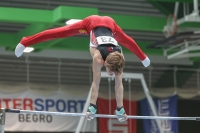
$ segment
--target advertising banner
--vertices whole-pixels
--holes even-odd
[[[3,108],[19,109],[26,110],[42,111],[61,112],[78,113],[82,113],[86,99],[87,99],[88,94],[87,92],[83,93],[73,93],[65,91],[65,92],[60,91],[56,91],[53,93],[49,95],[44,94],[40,93],[34,93],[30,90],[25,90],[27,91],[23,91],[16,93],[12,94],[0,93],[0,107]],[[70,131],[74,132],[76,130],[80,117],[70,116],[71,117],[65,116],[58,116],[38,114],[20,114],[6,113],[6,116],[5,131],[54,131],[58,132],[63,131]],[[87,122],[87,124],[85,128],[85,131],[92,132],[96,132],[96,119],[94,119],[93,122]]]
[[[128,119],[128,120],[124,122],[120,122],[116,119],[103,118],[99,118],[98,121],[99,129],[99,133],[136,133],[136,120],[134,119]],[[108,99],[98,98],[98,113],[101,114],[108,114],[113,115],[115,114],[116,106],[116,100],[114,99],[113,98],[110,102],[110,104]],[[127,114],[128,115],[136,115],[137,108],[136,107],[136,103],[137,102],[133,101],[124,100],[124,107]]]
[[[175,95],[168,98],[162,99],[160,99],[154,98],[153,100],[156,107],[156,109],[158,116],[162,116],[177,117],[177,96]],[[165,133],[178,133],[178,122],[174,120],[160,120],[161,122],[162,129],[164,132]],[[158,128],[157,125],[156,121],[152,119],[153,120],[143,120],[144,129],[144,133],[160,133]],[[142,113],[143,116],[152,116],[152,112],[151,110],[148,102],[147,99],[145,99],[141,101],[141,105]]]

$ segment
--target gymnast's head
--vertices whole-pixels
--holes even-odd
[[[121,74],[123,71],[123,70],[125,63],[124,56],[120,53],[116,51],[117,52],[110,53],[107,57],[105,61],[105,64],[104,64],[106,68],[106,70],[108,74],[108,75],[113,76],[114,74],[117,75]]]

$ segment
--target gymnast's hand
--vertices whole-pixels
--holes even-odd
[[[96,110],[96,105],[90,103],[90,105],[87,112],[86,113],[86,119],[90,121],[93,119],[94,119],[94,115],[96,114],[97,108]]]
[[[87,120],[92,121],[90,120],[94,119],[94,115],[96,115],[91,113],[91,112],[86,112],[86,116],[85,116]]]
[[[117,119],[121,122],[126,121],[128,118],[123,107],[119,108],[117,108],[115,112],[116,116],[117,114]]]

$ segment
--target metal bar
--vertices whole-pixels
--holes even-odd
[[[154,116],[154,117],[158,116],[155,105],[151,96],[149,90],[147,86],[143,75],[142,76],[141,81],[143,88],[145,94],[151,109]],[[164,133],[164,131],[162,129],[161,122],[156,119],[156,121],[158,128],[160,132],[160,133]]]
[[[142,75],[141,73],[123,73],[123,78],[127,78],[136,79],[141,79]],[[101,72],[101,77],[104,78],[115,78],[113,74],[113,76],[108,75],[107,72]]]
[[[185,42],[183,42],[174,46],[172,46],[164,50],[167,52],[171,50],[181,46],[185,44]]]
[[[199,50],[200,48],[200,46],[192,46],[188,47],[188,42],[186,41],[185,43],[186,47],[185,45],[186,48],[182,50],[167,56],[168,59],[175,58],[182,58],[187,57],[188,54],[188,57],[198,56],[200,54],[198,53],[186,53],[186,52]],[[187,54],[184,54],[185,53]]]
[[[1,129],[0,133],[4,133],[4,129],[5,125],[1,125],[0,127]]]
[[[176,18],[178,15],[179,3],[180,2],[176,2],[175,5],[174,14]]]
[[[132,107],[131,104],[132,106],[131,102],[132,104],[131,100],[132,102],[131,98],[131,79],[128,79],[128,83],[129,93],[129,114],[132,114]],[[132,130],[131,126],[128,127],[130,127],[129,131],[130,130],[131,133],[132,131]],[[130,121],[130,126],[131,124],[132,126],[132,121]]]
[[[193,0],[194,12],[199,12],[198,5],[198,0]]]
[[[186,48],[180,51],[175,53],[168,56],[167,55],[167,59],[170,59],[180,55],[189,51],[188,48]]]
[[[183,54],[176,57],[174,57],[174,59],[183,58],[197,57],[200,56],[200,53],[185,53],[187,54]]]
[[[112,104],[111,103],[111,78],[108,78],[108,82],[109,96],[109,108],[108,106],[109,110],[109,114],[112,114],[111,109]],[[110,129],[112,132],[112,127]]]
[[[2,108],[0,110],[0,124],[1,132],[0,133],[4,133],[5,120],[6,114],[6,109]]]
[[[111,113],[111,78],[108,78],[108,83],[109,95],[109,113]]]
[[[189,3],[186,3],[186,11],[188,15],[189,13]]]
[[[184,40],[185,48],[187,48],[189,43],[188,42],[187,40]]]
[[[9,112],[10,113],[15,113],[19,112],[17,113],[33,114],[46,114],[50,115],[65,116],[84,116],[87,114],[83,113],[70,113],[56,112],[40,111],[23,110],[14,110],[13,112],[11,108]],[[165,120],[191,120],[200,121],[200,117],[171,117],[155,116],[133,116],[129,115],[128,118],[131,119],[150,119]],[[94,117],[107,118],[118,118],[118,116],[114,115],[99,114],[95,114]]]
[[[92,89],[92,85],[90,89],[90,90],[88,94],[88,95],[84,108],[82,112],[85,113],[83,112],[87,112],[87,108],[89,107],[91,95]],[[82,127],[84,123],[84,119],[86,118],[82,117],[80,119],[75,133],[80,133]],[[20,112],[21,112],[21,111],[20,110]]]
[[[85,131],[86,126],[88,121],[85,121],[82,129],[82,133],[86,132]]]
[[[193,51],[200,50],[200,46],[192,46],[188,47],[189,51]]]

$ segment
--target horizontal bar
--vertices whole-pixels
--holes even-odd
[[[5,109],[5,112],[10,113],[20,113],[20,110],[18,109]]]
[[[86,114],[84,113],[72,113],[56,112],[43,111],[39,111],[23,110],[10,109],[5,111],[9,113],[18,113],[33,114],[46,114],[50,115],[65,116],[86,116]],[[200,117],[172,117],[156,116],[130,116],[129,114],[128,118],[131,119],[151,119],[166,120],[193,120],[200,121]],[[114,115],[100,114],[97,114],[93,115],[94,117],[107,118],[118,118],[119,116]]]
[[[4,133],[4,131],[5,125],[0,125],[0,132],[3,133]]]
[[[123,78],[137,79],[139,79],[143,78],[143,75],[140,73],[123,73]],[[116,76],[111,76],[106,73],[108,72],[101,72],[101,77],[104,78],[113,78]]]

